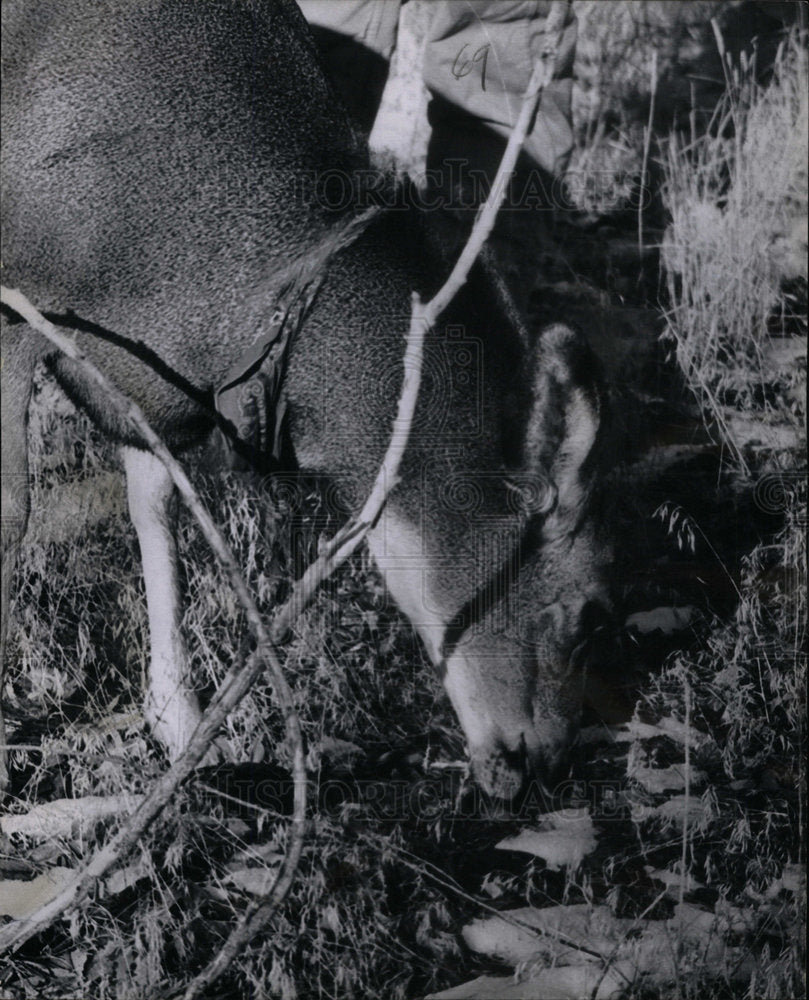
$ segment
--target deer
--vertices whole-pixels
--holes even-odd
[[[216,396],[237,361],[284,316],[295,315],[283,360],[284,435],[297,467],[331,482],[350,511],[360,506],[385,452],[399,392],[411,294],[431,295],[450,268],[424,210],[410,200],[361,215],[362,204],[329,197],[328,184],[368,177],[369,154],[327,81],[295,0],[109,0],[4,0],[2,145],[3,283],[20,289],[139,405],[174,454],[181,455],[219,429],[238,440],[240,431],[217,411]],[[609,553],[596,514],[605,396],[596,359],[581,332],[556,322],[531,338],[486,266],[479,262],[446,312],[425,336],[425,373],[400,476],[366,542],[388,592],[415,630],[440,677],[465,735],[474,779],[490,795],[509,800],[533,777],[548,784],[562,773],[580,723],[588,636],[610,612]],[[15,564],[25,534],[28,479],[27,416],[35,373],[41,366],[122,450],[129,509],[140,547],[148,611],[150,661],[143,715],[171,761],[180,755],[200,717],[183,633],[172,482],[164,467],[70,360],[4,306],[2,316],[2,465],[4,500],[13,515],[2,519],[4,636]],[[290,274],[307,293],[289,307]],[[318,260],[316,280],[301,283],[312,259]]]

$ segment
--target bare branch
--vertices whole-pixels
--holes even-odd
[[[273,622],[272,633],[274,641],[280,641],[296,618],[311,601],[318,588],[356,549],[377,520],[392,489],[398,481],[399,467],[408,441],[419,390],[423,356],[423,344],[427,329],[423,316],[423,308],[417,293],[413,293],[410,324],[404,357],[404,378],[389,445],[370,493],[359,515],[335,536],[324,555],[310,565]],[[193,1000],[223,973],[242,948],[268,924],[283,895],[277,896],[277,882],[268,896],[249,905],[215,958],[188,986],[183,994],[183,1000]]]
[[[40,315],[21,293],[2,288],[0,299],[81,366],[90,379],[105,392],[122,415],[138,429],[148,447],[162,460],[216,555],[227,572],[259,645],[241,669],[230,671],[207,708],[185,751],[154,787],[118,833],[57,897],[26,920],[0,931],[0,950],[16,947],[71,910],[86,896],[98,879],[123,858],[205,754],[223,721],[268,664],[286,718],[288,735],[293,747],[295,798],[291,843],[270,896],[248,907],[215,959],[184,991],[185,1000],[191,1000],[220,975],[245,944],[265,926],[290,887],[302,848],[306,785],[302,739],[291,696],[273,646],[239,572],[235,559],[179,464],[149,426],[139,407],[127,398],[90,362],[76,344]],[[273,638],[283,636],[296,616],[308,605],[319,586],[358,546],[378,518],[390,492],[398,481],[398,470],[408,439],[419,391],[424,337],[465,281],[492,228],[505,193],[506,180],[512,172],[542,92],[552,78],[557,48],[569,0],[553,3],[546,24],[546,42],[527,87],[519,115],[487,199],[479,213],[467,243],[446,283],[425,306],[414,292],[405,359],[405,375],[391,441],[370,495],[358,517],[335,537],[327,552],[311,566],[273,622]]]
[[[487,198],[480,210],[469,238],[452,272],[444,285],[425,308],[425,320],[429,325],[433,324],[465,282],[476,259],[493,228],[499,208],[504,198],[508,180],[514,169],[543,90],[552,80],[556,57],[570,0],[553,0],[546,20],[544,44],[523,97],[519,114]]]
[[[225,719],[249,690],[257,676],[269,668],[276,696],[285,714],[287,734],[293,757],[294,802],[291,841],[272,896],[280,900],[289,888],[301,853],[305,822],[306,782],[303,741],[291,693],[260,615],[241,576],[235,558],[181,467],[149,425],[139,407],[125,396],[84,354],[76,343],[44,318],[20,292],[1,287],[0,300],[26,320],[31,326],[82,367],[84,372],[107,396],[112,404],[141,434],[145,443],[164,464],[229,578],[257,641],[257,648],[242,667],[231,669],[208,705],[186,748],[170,769],[160,777],[138,807],[127,819],[118,833],[76,876],[56,897],[29,917],[0,930],[0,951],[17,947],[70,911],[85,898],[100,877],[122,860],[204,756]]]
[[[411,301],[411,317],[403,362],[404,378],[389,445],[369,495],[359,514],[335,535],[322,555],[310,565],[295,586],[292,595],[279,611],[273,622],[272,635],[276,642],[282,639],[295,619],[311,601],[320,584],[332,574],[356,549],[376,522],[390,493],[399,480],[399,468],[409,437],[420,385],[423,355],[423,343],[429,325],[425,318],[426,309],[415,291]]]
[[[425,306],[413,292],[408,344],[405,356],[405,378],[390,444],[371,492],[360,514],[334,537],[324,553],[309,567],[294,588],[291,596],[275,617],[272,628],[273,639],[277,642],[283,638],[296,618],[310,602],[321,583],[354,552],[378,518],[387,497],[398,481],[398,469],[407,443],[420,381],[423,340],[427,330],[432,327],[465,282],[493,227],[506,190],[506,183],[515,165],[543,90],[552,79],[559,42],[570,0],[552,3],[546,22],[546,40],[523,97],[520,112],[488,196],[479,212],[467,242],[446,282]]]

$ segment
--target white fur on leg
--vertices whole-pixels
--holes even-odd
[[[171,508],[174,491],[172,480],[162,463],[150,453],[127,447],[122,449],[127,477],[129,511],[137,532],[141,553],[149,619],[151,653],[149,687],[143,711],[152,730],[165,747],[171,760],[175,760],[186,746],[200,718],[200,710],[196,696],[188,688],[188,656],[180,631],[181,610],[178,580],[177,552]]]

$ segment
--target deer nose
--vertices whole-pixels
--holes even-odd
[[[501,747],[484,754],[472,755],[472,772],[476,782],[489,795],[499,800],[509,801],[516,797],[524,787],[528,776],[524,761],[515,762],[512,754]]]
[[[530,783],[535,783],[540,794],[546,798],[552,795],[553,789],[565,775],[567,768],[567,746],[552,752],[541,746],[530,746],[523,733],[516,748],[509,747],[501,740],[487,750],[472,753],[472,769],[475,780],[489,795],[508,802],[523,793]]]

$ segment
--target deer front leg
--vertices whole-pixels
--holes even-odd
[[[153,733],[165,747],[172,762],[182,753],[201,715],[197,698],[189,686],[189,658],[181,633],[181,609],[176,538],[176,501],[173,483],[164,465],[149,452],[126,447],[122,449],[127,479],[129,511],[137,533],[141,553],[148,611],[151,654],[148,684],[144,713]]]
[[[0,491],[2,495],[0,506],[0,550],[2,554],[2,580],[0,594],[0,802],[4,796],[8,782],[6,734],[2,709],[2,696],[6,666],[6,643],[10,609],[12,580],[21,544],[27,525],[30,493],[27,436],[27,421],[32,382],[34,355],[21,342],[26,335],[18,332],[13,336],[4,318],[0,324],[2,328],[2,363],[0,367],[0,417],[2,422]]]

